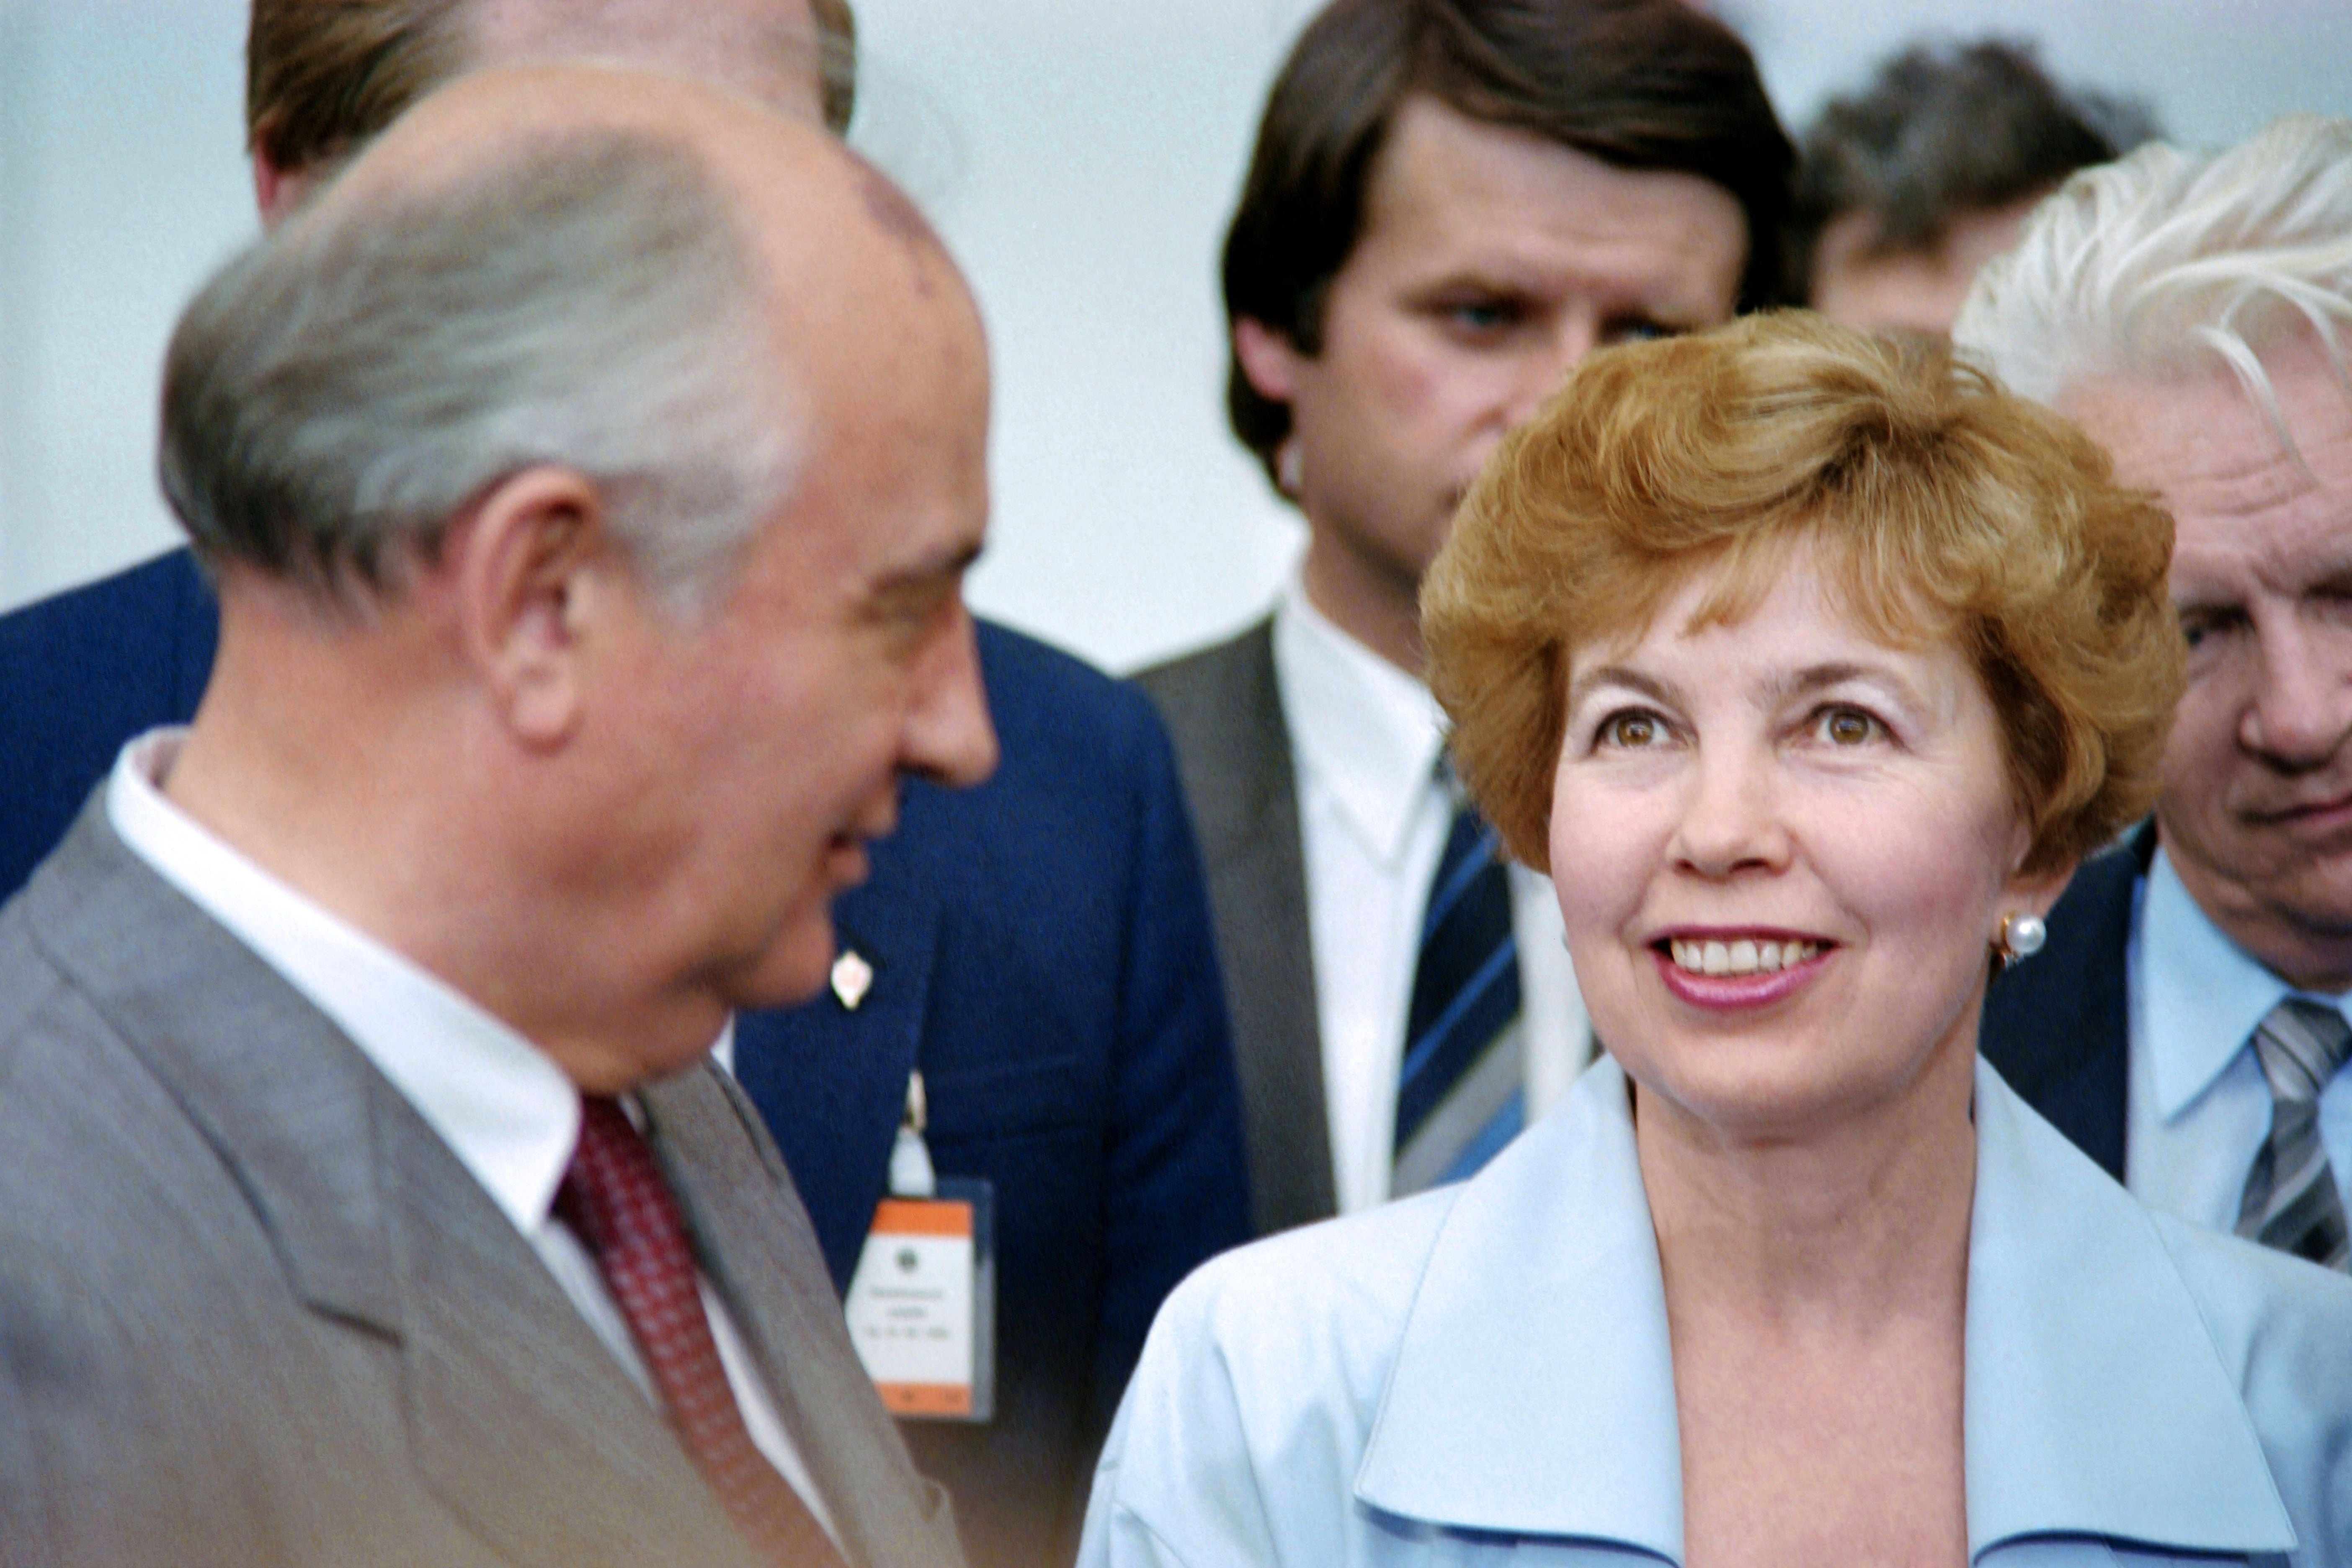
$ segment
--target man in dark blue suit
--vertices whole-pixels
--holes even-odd
[[[1061,1562],[1072,1553],[1089,1466],[1161,1299],[1196,1262],[1250,1236],[1239,1102],[1199,861],[1166,733],[1142,695],[1034,640],[982,622],[978,645],[1003,759],[993,778],[971,791],[908,784],[898,833],[872,847],[872,877],[835,905],[842,950],[871,963],[872,986],[853,1011],[835,994],[804,1007],[739,1018],[735,1053],[739,1079],[764,1113],[808,1205],[837,1281],[845,1285],[883,1183],[911,1068],[923,1074],[929,1154],[941,1177],[985,1177],[996,1194],[999,1293],[996,1416],[987,1426],[908,1425],[905,1433],[921,1468],[950,1487],[974,1563]]]
[[[871,848],[872,876],[836,909],[842,945],[871,976],[803,1007],[738,1018],[734,1066],[782,1147],[839,1287],[845,1289],[885,1183],[911,1073],[920,1070],[929,1105],[929,1151],[939,1175],[993,1184],[997,1335],[994,1418],[984,1424],[908,1424],[919,1464],[949,1487],[976,1568],[1068,1559],[1094,1454],[1160,1298],[1196,1263],[1250,1235],[1239,1100],[1199,858],[1165,731],[1141,694],[1017,633],[982,624],[979,649],[1003,760],[991,781],[969,792],[909,784],[897,835]],[[504,5],[477,19],[456,54],[436,30],[465,23],[398,0],[347,11],[332,37],[310,6],[257,0],[249,58],[257,184],[268,220],[292,206],[307,177],[371,135],[466,59],[567,52],[643,57],[814,114],[821,100],[814,51],[748,51],[728,30],[730,17],[768,38],[808,37],[803,0],[638,0],[599,9]],[[0,902],[14,894],[133,735],[189,720],[202,694],[217,637],[217,610],[184,549],[0,618]],[[847,13],[823,3],[825,117],[839,130],[849,109]]]

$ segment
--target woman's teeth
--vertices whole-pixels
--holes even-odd
[[[1673,963],[1688,972],[1711,975],[1745,975],[1794,967],[1823,952],[1822,943],[1807,942],[1760,942],[1746,939],[1728,942],[1673,939],[1669,943]]]

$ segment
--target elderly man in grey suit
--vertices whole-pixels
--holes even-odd
[[[412,111],[299,216],[216,276],[184,317],[167,360],[162,470],[173,505],[221,589],[220,654],[194,726],[140,739],[0,926],[0,1563],[917,1564],[958,1560],[945,1507],[918,1477],[854,1356],[807,1222],[756,1115],[708,1058],[731,1010],[812,994],[832,959],[828,898],[863,872],[862,842],[890,828],[900,773],[977,781],[996,757],[959,586],[983,538],[987,367],[975,311],[952,265],[899,194],[822,134],[685,81],[578,66],[481,73]]]

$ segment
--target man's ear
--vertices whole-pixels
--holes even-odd
[[[511,476],[488,490],[446,538],[441,566],[450,585],[464,654],[509,730],[522,744],[537,749],[559,745],[576,730],[584,709],[590,633],[614,607],[613,545],[595,486],[573,469],[541,465]]]
[[[1232,331],[1234,355],[1250,386],[1262,397],[1274,402],[1290,403],[1296,396],[1303,357],[1288,336],[1260,321],[1244,317],[1234,320]]]
[[[273,150],[278,126],[274,118],[266,118],[252,132],[250,162],[255,200],[262,227],[267,231],[276,227],[302,202],[313,182],[307,170],[285,165]]]

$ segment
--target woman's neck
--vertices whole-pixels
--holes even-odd
[[[1972,1121],[1973,1052],[1957,1044],[1946,1048],[1893,1100],[1815,1125],[1759,1135],[1714,1129],[1663,1096],[1636,1089],[1636,1146],[1661,1252],[1670,1318],[1695,1311],[1807,1334],[1869,1333],[1890,1316],[1916,1320],[1923,1311],[1958,1325],[1964,1298],[1976,1150]]]
[[[1972,1029],[1895,1099],[1831,1122],[1770,1137],[1725,1136],[1657,1094],[1637,1094],[1637,1143],[1663,1263],[1683,1458],[1685,1560],[1695,1568],[1809,1568],[1822,1562],[1864,1562],[1912,1568],[1957,1568],[1968,1559],[1964,1462],[1965,1305],[1974,1167]]]

